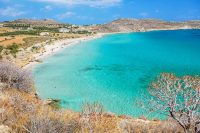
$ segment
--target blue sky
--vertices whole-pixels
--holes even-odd
[[[24,18],[38,19],[49,18],[62,22],[80,24],[93,24],[104,23],[120,18],[156,18],[164,20],[176,21],[191,20],[200,20],[200,0],[0,0],[0,21],[13,20],[13,19]]]

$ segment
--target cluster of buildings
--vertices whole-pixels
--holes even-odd
[[[22,31],[28,31],[37,30],[41,30],[40,35],[41,36],[49,36],[51,31],[57,32],[60,33],[71,33],[69,32],[77,33],[81,33],[86,31],[90,32],[83,26],[79,26],[75,25],[65,24],[57,23],[52,20],[34,20],[18,19],[20,20],[11,21],[0,23],[0,27],[10,27],[17,30]]]

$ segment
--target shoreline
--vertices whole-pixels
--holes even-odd
[[[99,33],[89,36],[87,36],[79,38],[65,39],[55,41],[51,44],[48,44],[44,46],[44,52],[40,52],[35,54],[33,54],[33,61],[30,62],[22,67],[24,69],[32,69],[33,65],[34,67],[35,65],[40,63],[40,61],[38,61],[53,55],[65,48],[69,46],[71,46],[85,41],[89,41],[100,38],[106,35],[112,34],[116,34],[114,33]]]
[[[78,38],[66,39],[59,40],[55,41],[51,44],[48,44],[44,46],[44,52],[40,52],[40,53],[33,54],[33,61],[32,61],[28,63],[21,68],[26,69],[27,69],[31,70],[33,66],[38,65],[36,64],[42,63],[39,61],[45,58],[46,58],[55,54],[61,50],[69,46],[77,44],[84,41],[88,41],[96,39],[101,38],[106,35],[117,34],[135,33],[140,32],[140,33],[145,32],[157,31],[174,30],[188,30],[190,29],[178,28],[175,28],[171,29],[151,29],[144,31],[137,31],[121,32],[117,32],[103,33],[99,33],[92,35]]]

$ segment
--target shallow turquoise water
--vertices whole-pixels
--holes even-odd
[[[175,73],[178,75],[187,75],[185,74],[193,75],[200,74],[200,30],[177,30],[175,31],[157,31],[142,33],[134,33],[109,35],[102,38],[72,46],[70,46],[53,56],[46,59],[45,58],[43,63],[36,66],[33,70],[35,80],[39,95],[43,98],[57,98],[62,100],[62,104],[64,107],[79,111],[83,102],[93,102],[97,101],[103,104],[106,110],[106,111],[113,112],[117,114],[122,114],[131,115],[137,117],[144,115],[148,117],[162,117],[157,114],[153,114],[149,115],[134,104],[136,100],[141,99],[145,101],[145,95],[148,95],[147,88],[150,82],[155,79],[158,74],[162,72],[170,72]]]

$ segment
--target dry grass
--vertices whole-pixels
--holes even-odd
[[[26,48],[31,46],[37,43],[45,42],[47,40],[51,38],[45,37],[41,37],[26,35],[18,35],[16,36],[4,36],[0,37],[0,46],[4,46],[5,47],[9,46],[13,44],[17,44]]]
[[[3,42],[4,41],[13,39],[14,38],[10,36],[6,37],[2,36],[4,37],[0,37],[0,42]]]
[[[5,27],[0,27],[0,33],[12,32],[17,31],[11,28]]]
[[[24,40],[24,38],[31,37],[29,36],[23,35],[20,35],[16,36],[4,36],[0,37],[1,42],[0,40],[0,46],[4,46],[5,47],[9,46],[13,44],[21,44],[25,43]]]
[[[38,43],[41,43],[51,39],[56,39],[56,40],[60,39],[73,38],[78,38],[86,36],[82,34],[78,34],[62,33],[53,33],[49,36],[51,37],[36,36],[24,35],[6,36],[1,36],[0,39],[0,46],[4,46],[5,47],[9,46],[13,44],[18,44],[26,48]]]
[[[63,132],[67,130],[68,123],[72,120],[77,118],[79,116],[75,113],[72,113],[68,111],[58,111],[49,106],[43,104],[43,102],[34,96],[27,93],[23,92],[13,89],[8,89],[10,90],[5,90],[1,92],[0,103],[0,124],[9,126],[14,131],[18,133],[25,133],[29,131],[29,132],[38,133],[46,133],[50,132],[57,131],[60,133],[65,133]]]
[[[34,37],[36,36],[32,37],[34,36],[31,36],[24,38],[23,41],[26,42],[21,45],[26,48],[31,46],[35,44],[44,42],[48,40],[50,40],[50,38],[48,37]]]

